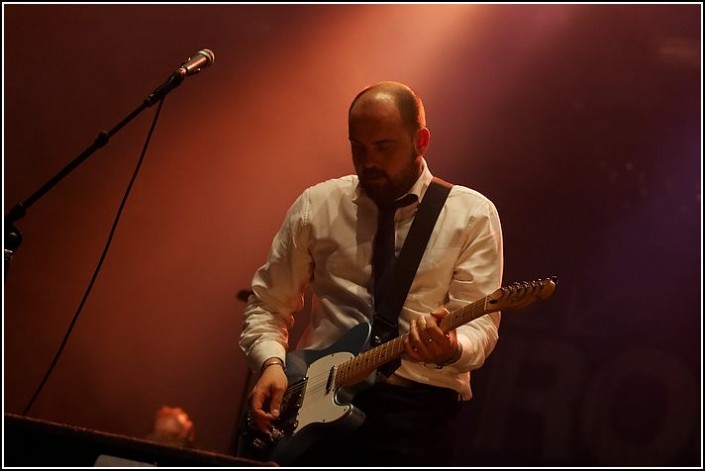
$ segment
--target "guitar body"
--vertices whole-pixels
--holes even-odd
[[[274,431],[270,436],[257,430],[248,412],[242,433],[241,448],[238,454],[261,460],[271,460],[281,464],[290,463],[304,452],[307,448],[324,434],[333,431],[351,430],[360,426],[366,417],[363,412],[353,406],[349,402],[359,390],[370,385],[365,381],[353,387],[335,388],[332,376],[336,366],[353,358],[368,344],[371,328],[370,324],[359,324],[350,330],[336,342],[323,350],[301,350],[288,353],[286,359],[289,384],[282,405],[279,419],[273,421]]]

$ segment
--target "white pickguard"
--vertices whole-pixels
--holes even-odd
[[[320,358],[309,365],[306,375],[308,379],[302,405],[297,416],[298,425],[296,428],[297,432],[309,424],[318,423],[328,423],[338,420],[351,412],[352,405],[339,405],[335,399],[336,389],[327,390],[330,371],[333,367],[354,357],[353,353],[345,352],[338,352]]]

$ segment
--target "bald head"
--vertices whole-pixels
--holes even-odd
[[[410,87],[397,82],[382,82],[366,88],[355,97],[349,109],[348,124],[353,161],[362,189],[379,205],[386,205],[405,194],[419,178],[423,169],[423,156],[429,145],[430,133],[425,126],[425,117],[422,102]]]
[[[349,117],[355,109],[363,108],[372,104],[387,101],[392,101],[397,109],[404,125],[412,135],[418,130],[426,127],[425,110],[421,99],[410,87],[400,82],[384,81],[367,87],[360,92],[352,101],[349,111]]]

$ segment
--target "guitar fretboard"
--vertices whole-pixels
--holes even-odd
[[[347,385],[354,384],[364,379],[373,371],[383,365],[401,356],[404,351],[404,343],[409,334],[404,334],[383,344],[373,348],[345,362],[338,365],[334,383],[336,388]],[[489,295],[481,300],[470,304],[447,315],[442,319],[439,326],[444,333],[470,322],[477,318],[500,309],[491,309],[493,303]]]
[[[469,304],[443,317],[439,326],[444,333],[470,322],[484,315],[502,310],[523,308],[538,298],[546,299],[551,296],[555,288],[556,276],[536,281],[515,283],[509,286],[500,288],[482,299]],[[370,373],[384,364],[402,355],[408,334],[404,334],[381,345],[375,347],[337,366],[333,384],[333,388],[354,384],[364,380]]]

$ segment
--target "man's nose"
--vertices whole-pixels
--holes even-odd
[[[366,150],[361,154],[360,158],[360,162],[364,168],[379,168],[381,163],[381,154],[373,150]]]

